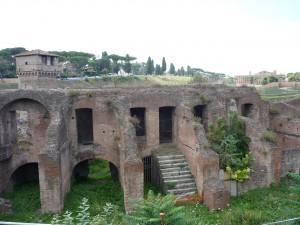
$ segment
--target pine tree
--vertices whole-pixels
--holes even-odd
[[[174,75],[176,72],[175,67],[173,63],[171,63],[170,66],[169,73]]]
[[[167,70],[165,57],[163,57],[162,62],[161,73],[164,74],[162,73],[166,72],[166,70]]]

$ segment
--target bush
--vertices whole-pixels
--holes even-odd
[[[267,141],[272,143],[276,143],[277,138],[277,134],[274,132],[269,130],[265,132],[264,133],[262,137],[262,140]]]
[[[238,116],[236,112],[231,112],[227,121],[223,118],[219,119],[209,127],[208,138],[213,150],[219,154],[220,158],[220,167],[230,173],[231,178],[239,181],[243,181],[249,179],[250,171],[250,165],[252,161],[252,158],[249,152],[249,147],[250,139],[246,136],[245,129],[245,124]]]
[[[126,221],[131,225],[161,225],[160,213],[165,213],[164,222],[165,225],[186,225],[191,224],[196,221],[189,217],[185,214],[184,207],[180,206],[176,206],[175,197],[171,195],[161,196],[160,194],[156,195],[150,190],[148,193],[147,198],[143,200],[137,204],[135,212],[132,213],[126,216]]]

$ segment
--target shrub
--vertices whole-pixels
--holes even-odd
[[[229,115],[228,120],[225,120],[225,118],[221,118],[216,121],[209,128],[208,138],[211,145],[212,149],[218,153],[220,157],[220,167],[230,173],[231,178],[239,181],[243,181],[249,178],[250,172],[250,166],[252,159],[249,152],[249,147],[250,139],[246,136],[245,129],[245,124],[238,116],[236,112],[231,112]]]
[[[185,225],[192,224],[196,219],[188,218],[184,211],[184,207],[180,206],[176,206],[175,197],[171,195],[161,196],[160,194],[156,195],[150,190],[148,193],[147,198],[138,203],[136,207],[136,211],[126,216],[126,219],[129,225],[161,225],[160,213],[165,213],[164,222],[165,225]]]
[[[276,143],[277,138],[277,134],[273,131],[267,130],[269,131],[264,132],[262,138],[262,140],[267,141],[272,143]]]

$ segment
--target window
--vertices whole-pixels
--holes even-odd
[[[135,118],[135,122],[136,121],[134,124],[136,132],[136,136],[145,136],[146,132],[145,125],[145,108],[132,108],[130,109],[131,117]]]

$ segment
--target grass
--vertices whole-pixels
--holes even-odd
[[[129,87],[149,86],[172,85],[185,85],[195,83],[202,83],[204,82],[188,76],[174,76],[168,75],[158,76],[148,75],[150,76],[144,75],[132,75],[128,76],[103,76],[99,78],[95,78],[91,77],[83,80],[61,80],[57,83],[60,88],[64,88],[68,87],[73,89],[90,88],[116,87],[126,87],[131,86]]]
[[[299,217],[300,213],[300,206],[292,201],[300,201],[300,194],[295,192],[290,189],[291,181],[286,178],[278,185],[273,185],[268,188],[261,188],[250,191],[244,194],[239,197],[231,198],[230,206],[227,209],[213,212],[209,212],[206,206],[200,203],[193,205],[185,205],[185,212],[188,217],[195,217],[199,219],[199,224],[216,225],[252,225],[295,217]],[[87,197],[91,206],[90,211],[91,215],[98,214],[107,201],[119,206],[120,210],[123,209],[123,195],[121,187],[119,183],[111,179],[109,173],[108,162],[95,160],[90,165],[90,176],[86,181],[74,182],[72,188],[65,201],[65,210],[77,210],[80,202],[83,197]],[[14,192],[7,193],[6,197],[12,200],[15,215],[0,215],[0,220],[9,221],[40,222],[49,222],[53,215],[41,215],[39,211],[40,206],[39,199],[39,189],[37,183],[30,183],[17,187]],[[155,193],[159,193],[159,189],[151,184],[145,184],[145,193],[153,189]]]
[[[273,87],[271,88],[263,88],[259,90],[259,92],[262,98],[265,100],[273,102],[284,101],[286,101],[300,98],[300,87],[281,88],[277,87]]]

